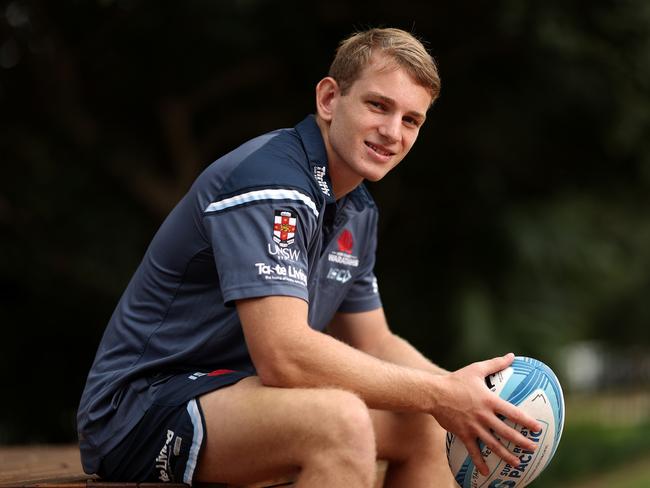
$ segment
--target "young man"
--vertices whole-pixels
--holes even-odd
[[[512,355],[477,363],[450,374],[439,368],[390,331],[383,313],[373,270],[376,241],[377,210],[361,181],[381,179],[407,155],[440,88],[435,64],[420,42],[402,30],[375,29],[355,34],[340,45],[329,75],[316,86],[316,112],[292,129],[279,130],[251,140],[207,168],[161,226],[113,314],[88,377],[77,417],[84,470],[111,480],[246,483],[297,472],[299,487],[372,487],[377,457],[389,460],[386,485],[398,487],[454,486],[444,449],[445,428],[463,439],[478,466],[485,470],[477,439],[514,465],[518,460],[499,443],[497,436],[531,449],[534,445],[499,419],[499,414],[535,430],[538,424],[512,405],[497,398],[484,385],[484,376],[510,365]]]

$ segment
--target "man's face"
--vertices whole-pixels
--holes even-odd
[[[349,179],[355,176],[372,181],[379,181],[406,156],[416,139],[431,101],[431,96],[426,88],[416,83],[408,73],[385,56],[375,56],[372,61],[363,71],[359,79],[354,82],[345,95],[337,94],[332,99],[330,129],[328,133],[328,141],[332,170]]]

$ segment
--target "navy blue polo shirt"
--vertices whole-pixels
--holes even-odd
[[[78,412],[78,428],[84,470],[95,473],[101,459],[132,429],[151,404],[157,385],[170,375],[221,368],[254,372],[234,302],[239,299],[276,295],[297,297],[309,302],[309,326],[322,332],[337,311],[358,312],[375,309],[381,306],[373,269],[375,261],[377,209],[363,185],[336,202],[331,187],[323,138],[313,116],[309,116],[294,128],[275,131],[253,139],[208,166],[160,227],[113,313],[100,344],[82,396]]]

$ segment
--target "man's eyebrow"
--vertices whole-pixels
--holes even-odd
[[[396,104],[395,100],[391,98],[376,92],[370,91],[367,95],[371,97],[377,98],[387,104],[391,106],[395,106]],[[409,111],[408,114],[412,116],[421,119],[423,122],[426,118],[426,114],[423,114],[417,111]]]

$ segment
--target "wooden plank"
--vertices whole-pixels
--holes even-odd
[[[77,445],[32,445],[28,446],[0,446],[0,488],[163,488],[187,488],[186,484],[170,483],[143,483],[107,482],[90,475],[84,473],[81,464],[79,450]],[[244,487],[227,486],[220,484],[213,484],[197,483],[195,488],[271,488],[293,486],[293,478],[289,477],[273,480],[269,480]],[[380,488],[383,484],[383,480],[386,468],[386,462],[378,461],[377,466],[378,480],[375,488]]]
[[[0,487],[5,488],[141,488],[159,488],[164,484],[143,484],[120,482],[105,482],[83,472],[81,464],[79,451],[77,445],[33,445],[25,446],[0,447]],[[166,483],[164,488],[188,488],[185,484],[174,484]]]
[[[85,486],[87,480],[93,478],[83,473],[81,465],[79,451],[77,445],[33,445],[29,446],[18,446],[0,447],[0,487],[16,486],[19,482],[22,486],[34,485],[54,478],[60,481],[60,487],[66,483],[70,484],[81,483]]]
[[[186,484],[172,483],[143,483],[107,482],[85,474],[82,469],[79,450],[77,445],[31,445],[27,446],[0,446],[0,488],[161,488],[187,488]],[[287,486],[292,484],[291,480],[283,479],[252,485],[244,488],[264,488]],[[224,484],[201,484],[201,488],[227,488]]]

